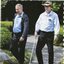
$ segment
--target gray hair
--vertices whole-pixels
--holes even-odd
[[[15,8],[17,6],[18,6],[22,8],[23,8],[23,5],[21,4],[16,4]]]

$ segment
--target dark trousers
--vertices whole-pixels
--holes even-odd
[[[42,49],[45,45],[46,44],[47,44],[48,50],[49,57],[48,55],[49,59],[48,57],[49,60],[48,61],[49,64],[53,64],[54,58],[53,43],[54,36],[54,32],[46,32],[40,31],[40,36],[39,36],[36,48],[36,53],[37,59],[39,64],[43,64]]]
[[[23,64],[24,62],[25,51],[26,39],[24,41],[20,42],[19,41],[21,34],[22,33],[15,33],[14,32],[13,37],[11,41],[12,41],[11,51],[14,56],[15,56],[19,63],[19,64]]]

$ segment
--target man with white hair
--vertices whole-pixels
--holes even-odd
[[[42,49],[45,45],[46,43],[48,47],[48,51],[49,57],[48,55],[49,59],[48,62],[49,64],[53,64],[54,62],[54,56],[53,43],[54,37],[54,35],[56,39],[56,37],[59,33],[60,27],[58,15],[54,12],[52,10],[52,3],[48,1],[43,4],[42,5],[44,6],[45,10],[46,11],[41,14],[40,15],[36,23],[35,30],[35,36],[37,36],[37,34],[40,30],[40,33],[37,44],[36,49],[36,53],[38,61],[39,64],[43,64],[42,51]]]
[[[19,64],[23,64],[24,63],[25,49],[26,42],[28,33],[28,31],[29,19],[27,15],[27,13],[26,15],[23,11],[23,5],[21,4],[16,4],[15,8],[16,12],[13,24],[12,35],[12,41],[11,39],[12,43],[10,47],[10,49],[12,53],[16,58],[18,60]]]

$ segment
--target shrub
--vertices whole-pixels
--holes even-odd
[[[1,27],[6,27],[7,28],[11,26],[12,26],[12,21],[2,21],[1,23],[0,21]]]
[[[30,51],[26,50],[25,49],[26,54],[25,52],[25,59],[24,64],[29,64],[31,53]],[[19,64],[17,60],[9,51],[5,50],[4,50],[10,57],[10,58],[15,64]],[[3,64],[10,64],[6,61],[5,60]]]
[[[7,46],[9,46],[9,42],[11,38],[11,32],[5,27],[1,27],[1,34],[0,32],[1,38],[1,48],[6,49],[10,48]]]
[[[63,26],[61,24],[60,29],[60,31],[58,37],[54,42],[54,45],[63,46]]]
[[[59,46],[63,46],[63,35],[60,34],[56,37],[58,38],[54,41],[54,45]]]
[[[1,23],[0,21],[1,27],[6,27],[11,33],[12,31],[12,23],[14,22],[10,21],[2,21]]]

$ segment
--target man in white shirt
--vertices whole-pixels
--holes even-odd
[[[42,49],[45,45],[46,43],[48,47],[49,59],[48,63],[51,64],[53,64],[54,60],[54,54],[53,45],[54,35],[56,39],[56,36],[59,34],[60,26],[58,15],[54,12],[52,10],[52,3],[48,1],[48,2],[43,3],[45,4],[41,4],[44,6],[45,10],[46,11],[41,14],[40,15],[36,23],[35,28],[35,36],[37,36],[37,34],[40,30],[40,33],[37,44],[36,49],[36,53],[38,61],[39,64],[43,64],[42,51]]]

